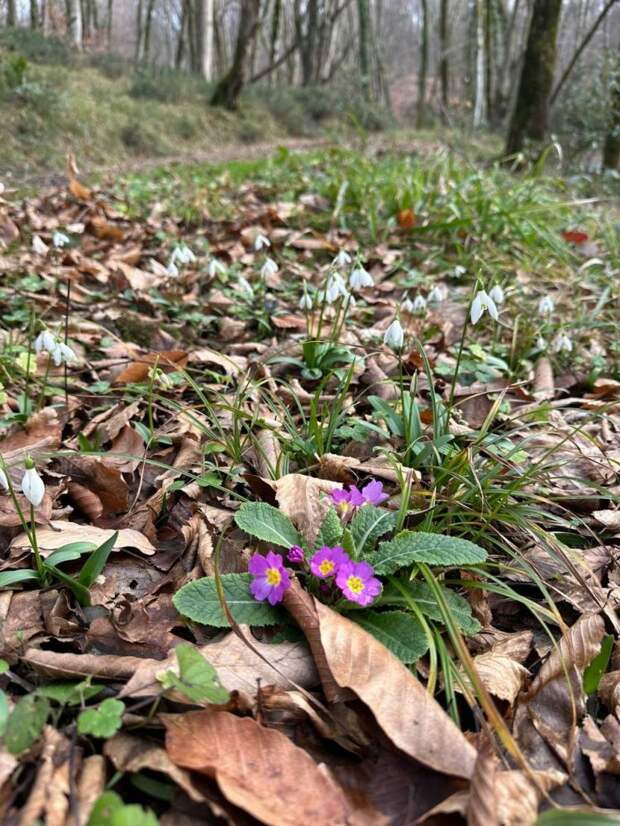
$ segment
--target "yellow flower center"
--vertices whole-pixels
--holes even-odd
[[[321,562],[319,566],[319,571],[325,576],[331,573],[334,569],[334,561],[327,559]]]
[[[280,571],[276,568],[269,568],[266,573],[266,579],[268,584],[272,586],[278,586],[281,581],[281,575]]]
[[[356,594],[362,593],[365,587],[364,583],[360,577],[352,575],[347,580],[347,585],[350,591]]]

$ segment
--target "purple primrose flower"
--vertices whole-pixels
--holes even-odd
[[[305,555],[303,549],[299,546],[296,545],[291,547],[288,552],[287,557],[288,561],[294,564],[304,563],[305,559]]]
[[[383,490],[383,483],[377,480],[373,479],[360,490],[356,485],[350,485],[347,491],[343,488],[331,491],[330,496],[335,507],[344,515],[351,509],[363,506],[365,504],[371,504],[377,506],[390,497]]]
[[[256,553],[249,559],[248,570],[254,579],[250,584],[250,591],[256,600],[261,601],[267,600],[272,605],[279,603],[283,598],[284,593],[290,585],[290,574],[284,567],[282,557],[273,551],[269,551],[266,556]]]
[[[340,566],[336,578],[336,583],[341,590],[346,599],[364,606],[370,605],[383,589],[380,580],[374,577],[374,568],[366,562],[356,562],[349,560]]]
[[[341,565],[350,559],[342,547],[338,546],[331,547],[327,546],[323,546],[314,554],[310,560],[310,568],[312,573],[317,577],[321,579],[325,579],[336,575]]]

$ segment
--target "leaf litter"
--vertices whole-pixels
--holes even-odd
[[[620,423],[617,365],[601,353],[618,322],[605,302],[595,340],[577,342],[536,306],[563,306],[561,279],[581,275],[587,302],[607,285],[615,264],[601,237],[586,275],[561,210],[552,229],[539,225],[537,242],[551,260],[546,285],[534,285],[526,269],[539,266],[522,240],[506,248],[503,226],[482,226],[455,192],[451,207],[428,177],[428,199],[416,205],[368,189],[369,162],[354,154],[295,158],[284,153],[245,181],[211,169],[187,181],[182,167],[141,190],[140,175],[110,189],[82,184],[70,163],[69,186],[20,200],[5,191],[2,202],[2,413],[0,531],[5,551],[1,565],[0,806],[4,823],[109,824],[107,812],[138,804],[164,823],[375,824],[430,822],[533,824],[545,807],[620,809],[616,780],[620,768],[620,657],[617,639]],[[30,462],[44,490],[37,505],[23,479]],[[482,263],[501,280],[480,299]],[[352,180],[344,206],[332,185],[345,174]],[[404,174],[397,158],[383,161],[389,178]],[[174,187],[207,209],[182,208]],[[372,197],[381,225],[363,219]],[[34,348],[35,336],[47,332],[49,349]],[[462,213],[454,230],[441,212]],[[540,203],[553,208],[553,197],[540,186]],[[67,233],[69,244],[55,247],[55,232]],[[517,183],[511,198],[534,197]],[[509,183],[493,178],[496,199]],[[483,316],[468,322],[477,300]]]

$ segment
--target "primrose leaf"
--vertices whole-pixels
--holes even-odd
[[[289,548],[294,545],[303,545],[303,539],[289,518],[275,507],[263,502],[248,502],[241,505],[235,516],[235,521],[238,527],[250,535],[264,541],[280,547]]]
[[[406,530],[401,532],[391,541],[380,543],[376,552],[368,557],[368,561],[372,564],[377,574],[382,575],[390,574],[403,567],[418,562],[434,566],[453,567],[479,564],[485,561],[487,557],[486,551],[477,545],[465,539],[438,534]]]
[[[236,622],[257,627],[274,625],[283,622],[286,616],[282,610],[272,606],[267,602],[259,602],[251,594],[249,588],[251,578],[250,574],[231,574],[222,574],[221,579],[225,600],[232,615]],[[218,627],[229,627],[229,622],[222,608],[216,586],[215,577],[205,577],[185,584],[173,597],[173,602],[179,613],[198,623]]]

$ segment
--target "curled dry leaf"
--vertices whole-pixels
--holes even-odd
[[[20,659],[31,667],[37,673],[55,679],[95,677],[113,681],[126,681],[132,676],[144,661],[141,657],[120,657],[115,655],[85,654],[77,654],[65,652],[46,651],[35,648],[28,648]]]
[[[314,543],[324,518],[330,506],[330,499],[326,494],[340,486],[332,482],[299,474],[287,474],[274,482],[276,497],[281,511],[290,518],[298,529],[311,545]]]
[[[80,826],[88,820],[97,799],[104,792],[106,783],[106,761],[102,755],[95,754],[84,759],[77,785],[77,797],[80,820],[79,825],[71,815],[68,819],[65,826]]]
[[[67,544],[75,542],[90,542],[99,545],[108,540],[116,532],[112,529],[102,528],[59,520],[50,522],[50,527],[37,530],[37,539],[42,556],[46,556],[53,551]],[[134,529],[119,529],[115,550],[126,548],[133,548],[148,556],[155,554],[156,550],[146,537]],[[31,546],[28,536],[24,533],[16,537],[11,544],[12,551],[20,551],[29,550]]]
[[[535,364],[532,396],[537,400],[553,399],[555,392],[555,386],[553,368],[550,359],[545,356],[540,356]]]
[[[566,766],[572,770],[574,761],[578,722],[585,712],[582,679],[583,670],[599,652],[605,628],[602,618],[597,615],[588,615],[580,618],[563,636],[554,648],[533,682],[529,690],[519,701],[515,715],[514,731],[517,741],[533,768],[559,770]]]
[[[307,752],[296,746],[284,735],[273,729],[265,728],[250,717],[241,718],[227,712],[199,711],[180,715],[161,715],[166,731],[166,749],[171,760],[179,766],[213,777],[227,800],[269,826],[326,826],[345,826],[355,814],[355,809],[343,791],[322,766],[317,765]],[[364,821],[370,825],[384,823],[376,811],[374,819]]]
[[[190,773],[176,765],[170,758],[164,748],[142,738],[121,732],[105,742],[104,753],[111,761],[117,771],[135,773],[144,769],[165,774],[187,793],[190,798],[199,803],[206,799],[193,782]]]
[[[200,647],[200,652],[217,671],[221,682],[228,691],[238,690],[254,697],[259,681],[263,686],[272,685],[289,689],[293,683],[308,688],[316,686],[318,679],[313,660],[304,642],[286,642],[274,644],[262,643],[252,637],[247,626],[241,626],[242,631],[249,636],[252,644],[264,659],[254,652],[232,631],[219,640]],[[162,687],[157,678],[169,669],[178,674],[178,665],[176,656],[173,651],[165,660],[144,659],[119,696],[150,696]]]
[[[490,694],[502,700],[506,700],[512,705],[522,688],[529,674],[528,670],[508,656],[490,651],[475,657],[474,662],[479,676],[483,684]]]
[[[499,765],[499,761],[493,750],[492,744],[487,740],[480,748],[470,783],[469,797],[467,805],[467,826],[499,826],[496,778]]]
[[[337,684],[350,689],[370,708],[382,730],[399,749],[420,762],[440,772],[466,778],[471,777],[477,752],[446,713],[409,670],[378,641],[359,626],[315,600],[315,607],[319,623],[320,640],[328,668]]]
[[[616,670],[607,673],[602,676],[598,688],[598,694],[601,699],[609,710],[620,717],[620,670]]]

